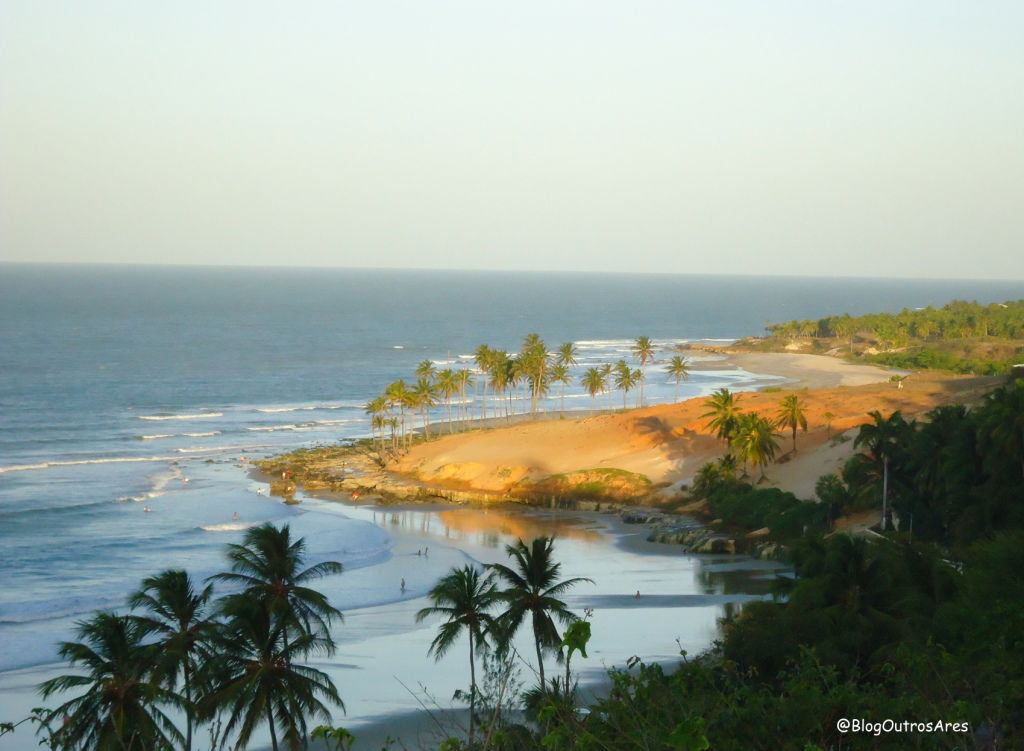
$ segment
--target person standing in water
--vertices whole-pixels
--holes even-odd
[[[402,578],[401,580],[400,589],[403,594],[406,590],[406,583],[404,578]]]

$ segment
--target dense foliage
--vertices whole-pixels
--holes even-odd
[[[892,367],[915,369],[936,369],[983,375],[1007,374],[1013,364],[1021,362],[1024,345],[1024,300],[983,305],[976,302],[954,301],[940,308],[930,307],[918,310],[904,310],[896,314],[883,313],[858,316],[842,315],[773,324],[767,327],[769,334],[784,340],[800,336],[829,341],[829,346],[848,344],[852,354],[856,337],[873,341],[881,351],[868,356],[872,362]]]

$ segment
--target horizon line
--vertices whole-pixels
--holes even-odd
[[[849,275],[713,272],[645,271],[590,270],[568,269],[524,269],[514,268],[500,269],[408,266],[404,267],[357,266],[332,265],[248,264],[183,263],[104,261],[16,261],[0,259],[0,266],[67,267],[98,267],[198,269],[235,270],[315,270],[452,273],[563,275],[622,276],[734,277],[739,278],[897,281],[972,282],[1024,283],[1024,279],[1000,279],[988,277],[911,277],[907,276]]]

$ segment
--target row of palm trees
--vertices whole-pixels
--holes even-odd
[[[58,653],[81,672],[50,679],[39,686],[44,698],[70,691],[84,691],[41,717],[51,748],[105,751],[191,751],[195,730],[205,724],[211,733],[211,748],[245,748],[258,726],[267,725],[274,751],[283,743],[290,750],[306,746],[309,718],[330,720],[330,706],[344,707],[336,688],[327,674],[299,662],[311,656],[335,652],[329,626],[343,616],[311,582],[342,571],[341,563],[327,561],[306,567],[304,539],[292,539],[289,527],[267,524],[248,530],[241,544],[228,545],[229,571],[213,576],[200,588],[185,570],[173,569],[148,578],[129,599],[130,613],[100,612],[76,625],[79,641],[61,643]],[[185,715],[184,734],[166,712],[173,709]],[[214,581],[227,585],[232,591],[214,600]]]
[[[762,481],[765,476],[765,466],[775,459],[779,447],[776,438],[775,429],[784,428],[792,431],[792,452],[797,452],[796,438],[798,429],[807,430],[808,424],[804,404],[796,394],[787,395],[781,400],[776,415],[772,418],[742,411],[739,407],[740,395],[721,387],[704,402],[708,410],[702,417],[711,418],[709,426],[726,445],[728,451],[722,466],[727,468],[739,462],[745,476],[748,465],[760,467]]]
[[[510,418],[521,411],[536,415],[539,401],[549,395],[554,384],[559,386],[560,411],[564,412],[565,386],[572,383],[570,369],[577,364],[578,349],[575,343],[566,342],[552,352],[537,334],[528,334],[516,355],[481,344],[473,355],[475,368],[438,369],[431,360],[423,360],[414,371],[415,381],[410,383],[400,379],[388,385],[380,395],[366,404],[363,410],[370,416],[372,432],[382,451],[388,445],[392,451],[408,447],[417,414],[424,434],[430,434],[430,410],[444,402],[449,432],[453,431],[455,422],[471,419],[473,406],[479,401],[479,418],[502,416]],[[641,336],[636,339],[631,349],[639,368],[632,368],[625,359],[590,368],[579,379],[579,383],[592,398],[596,410],[598,396],[607,393],[610,410],[612,388],[622,391],[624,409],[630,390],[639,389],[637,406],[643,406],[644,367],[654,361],[655,347],[649,337]],[[688,362],[678,354],[665,366],[665,373],[676,383],[676,401],[679,396],[679,384],[689,378]]]
[[[477,691],[476,680],[476,660],[481,650],[494,649],[500,654],[507,654],[515,636],[528,620],[535,648],[540,690],[547,690],[544,661],[545,655],[555,654],[559,661],[563,660],[558,623],[568,629],[578,618],[559,597],[578,583],[593,581],[586,578],[559,579],[561,566],[553,555],[554,539],[540,536],[527,545],[521,539],[505,548],[513,565],[492,564],[482,569],[471,565],[453,569],[428,592],[432,605],[419,611],[416,616],[417,622],[436,615],[444,618],[428,652],[440,661],[463,632],[468,636],[470,675],[470,740],[474,735]],[[569,692],[568,670],[564,691]]]

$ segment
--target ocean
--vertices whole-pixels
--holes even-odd
[[[728,340],[762,332],[768,322],[848,312],[852,314],[939,305],[954,299],[1003,301],[1024,296],[1021,282],[793,278],[260,268],[0,265],[0,595],[0,672],[55,662],[57,641],[71,636],[74,621],[99,607],[119,607],[141,578],[173,565],[205,577],[223,568],[223,543],[237,541],[247,527],[267,520],[286,521],[310,539],[310,558],[342,560],[350,571],[364,571],[360,585],[338,589],[337,604],[347,612],[395,600],[398,593],[375,586],[372,572],[393,558],[393,538],[385,527],[357,514],[317,511],[259,494],[248,461],[273,452],[370,433],[362,406],[392,380],[411,377],[417,363],[428,358],[442,367],[465,367],[478,344],[516,351],[524,335],[535,331],[552,347],[573,340],[581,350],[575,375],[591,365],[628,356],[631,339],[646,334],[662,348],[690,340]],[[682,398],[703,394],[721,386],[754,387],[772,380],[740,371],[703,370],[682,386]],[[647,368],[646,402],[669,401],[675,393],[656,364]],[[576,384],[566,389],[566,409],[589,408],[590,400]],[[427,579],[407,596],[420,596],[431,582]],[[542,407],[557,410],[558,390]]]

